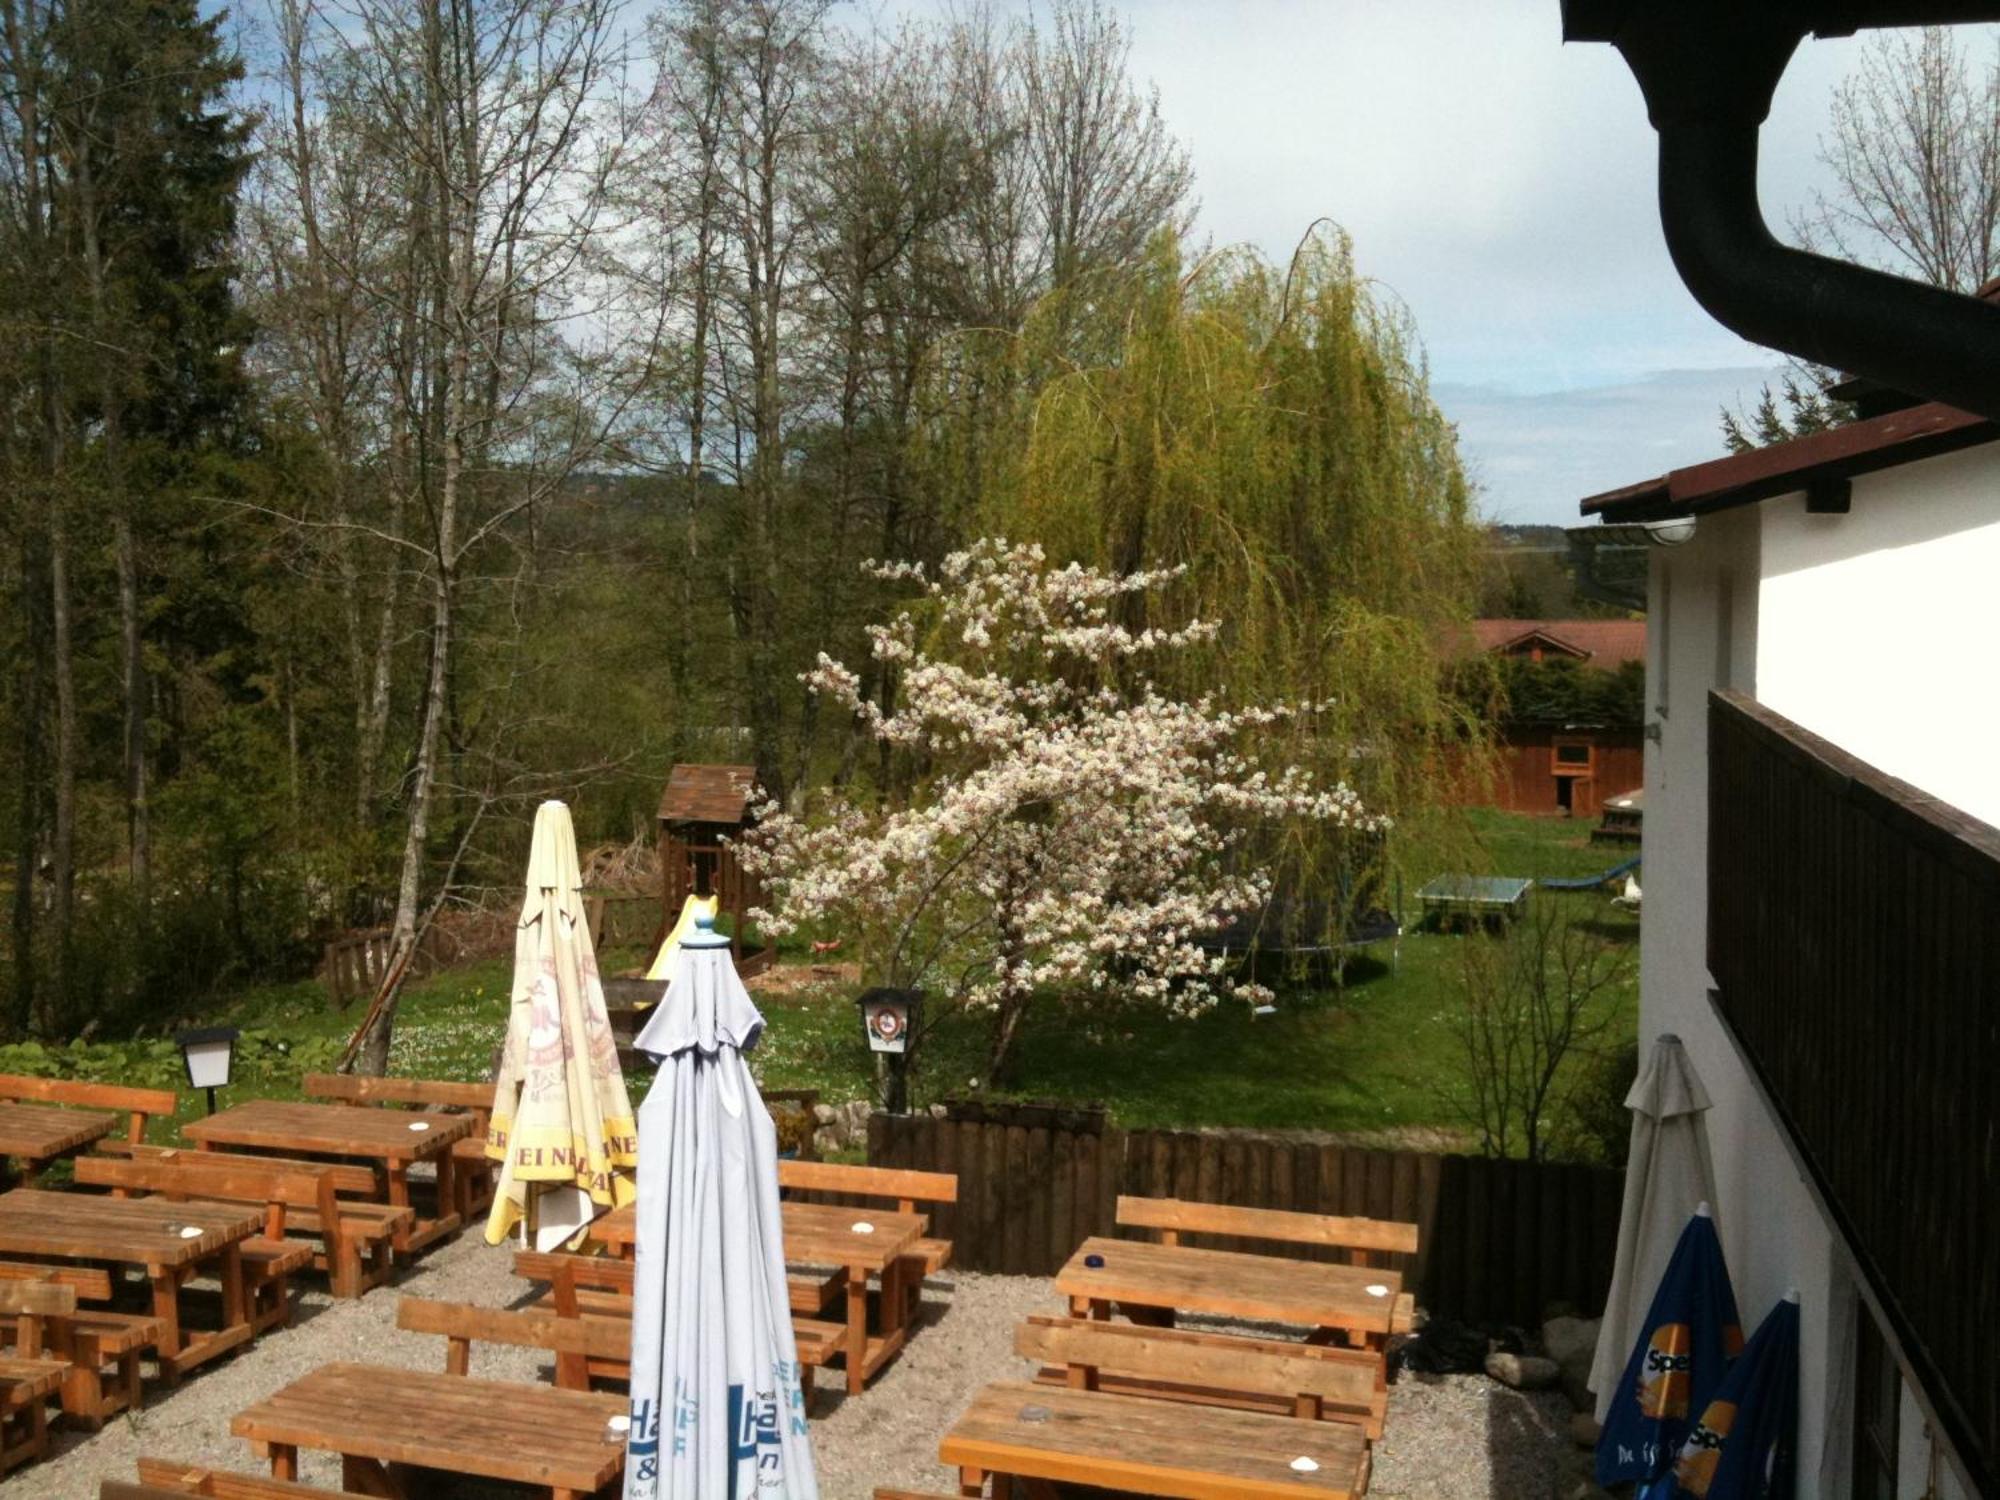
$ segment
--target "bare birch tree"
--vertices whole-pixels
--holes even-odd
[[[1860,66],[1835,93],[1828,136],[1822,139],[1821,158],[1837,185],[1798,224],[1807,238],[1824,242],[1844,253],[1959,292],[1973,292],[2000,272],[2000,44],[1982,59],[1948,27],[1930,27],[1914,34],[1885,31],[1865,45]]]

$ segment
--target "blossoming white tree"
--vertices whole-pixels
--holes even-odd
[[[877,573],[920,583],[926,600],[870,631],[872,656],[899,686],[892,712],[866,699],[856,673],[823,655],[807,686],[847,710],[910,771],[910,791],[883,804],[848,798],[809,821],[768,807],[744,857],[766,888],[766,907],[752,914],[767,934],[818,921],[858,938],[871,979],[929,991],[933,1013],[963,1007],[991,1012],[988,1077],[1000,1075],[1031,998],[1117,990],[1192,1015],[1227,997],[1264,998],[1197,940],[1268,899],[1261,872],[1234,867],[1227,854],[1252,826],[1303,817],[1376,827],[1347,786],[1315,787],[1302,770],[1262,768],[1251,746],[1259,730],[1308,708],[1175,701],[1152,686],[1148,660],[1214,637],[1213,622],[1134,632],[1117,622],[1121,604],[1174,575],[1148,571],[1116,576],[1078,566],[1050,567],[1040,547],[987,539],[946,558],[933,579],[918,565],[888,565]]]

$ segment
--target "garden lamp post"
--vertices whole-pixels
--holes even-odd
[[[922,990],[879,987],[866,990],[856,999],[869,1047],[880,1059],[884,1074],[884,1106],[889,1113],[898,1114],[908,1112],[908,1064],[911,1039],[921,1024]]]
[[[235,1044],[240,1034],[237,1028],[224,1026],[186,1030],[176,1034],[175,1041],[182,1051],[189,1087],[206,1091],[207,1111],[212,1116],[216,1109],[216,1090],[229,1084],[232,1075]]]

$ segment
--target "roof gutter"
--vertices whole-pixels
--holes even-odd
[[[1847,35],[1859,28],[2000,21],[1998,0],[1675,0],[1562,0],[1564,39],[1612,42],[1634,70],[1659,138],[1659,200],[1666,241],[1681,279],[1710,315],[1748,339],[1832,368],[2000,420],[2000,305],[1781,244],[1769,231],[1755,195],[1758,137],[1778,81],[1797,46],[1807,35]]]

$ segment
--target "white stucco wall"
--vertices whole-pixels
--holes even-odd
[[[1858,479],[1846,516],[1808,516],[1799,494],[1703,518],[1692,542],[1654,554],[1649,598],[1648,704],[1660,736],[1647,750],[1641,1041],[1668,1030],[1680,1034],[1715,1101],[1709,1122],[1718,1179],[1717,1220],[1747,1333],[1789,1287],[1799,1289],[1802,1305],[1799,1464],[1801,1496],[1821,1490],[1820,1475],[1844,1471],[1846,1389],[1830,1339],[1851,1298],[1834,1236],[1709,1002],[1706,960],[1707,694],[1713,687],[1735,687],[1883,769],[1990,821],[2000,822],[2000,780],[1992,748],[2000,739],[2000,698],[1984,690],[1985,660],[2000,627],[2000,449],[1989,446]],[[1923,1442],[1923,1427],[1907,1423],[1908,1444]]]
[[[1990,689],[1989,657],[2000,634],[2000,451],[1989,445],[1854,480],[1852,508],[1848,515],[1808,516],[1798,495],[1775,499],[1753,508],[1760,524],[1763,579],[1755,667],[1757,696],[1765,703],[1863,759],[1991,823],[2000,823],[2000,781],[1993,748],[2000,742],[2000,697]]]

